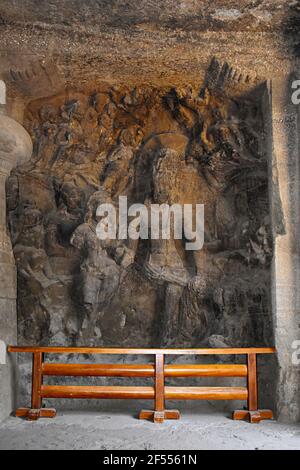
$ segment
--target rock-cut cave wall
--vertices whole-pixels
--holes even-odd
[[[49,345],[158,346],[260,346],[272,344],[270,285],[270,264],[272,253],[269,224],[268,175],[264,128],[259,92],[232,94],[204,84],[200,89],[189,86],[178,88],[137,87],[133,89],[115,86],[89,91],[69,90],[60,95],[34,101],[27,106],[24,123],[32,137],[35,146],[31,160],[13,172],[7,182],[8,221],[18,273],[18,330],[20,343]],[[184,240],[101,242],[95,232],[97,206],[104,201],[117,204],[119,195],[126,195],[129,203],[176,203],[205,204],[205,244],[201,251],[184,251]]]

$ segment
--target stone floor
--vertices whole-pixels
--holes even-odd
[[[138,420],[135,416],[125,411],[115,412],[80,412],[76,411],[60,412],[55,419],[42,419],[36,422],[29,422],[12,416],[0,424],[0,450],[59,449],[92,449],[96,450],[139,449],[153,450],[206,449],[234,449],[238,450],[249,449],[278,449],[291,450],[300,449],[300,426],[283,424],[272,421],[268,421],[251,425],[246,422],[234,422],[223,413],[213,409],[199,412],[183,411],[181,421],[170,421],[160,425]]]

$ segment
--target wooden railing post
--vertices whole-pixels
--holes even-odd
[[[155,410],[153,419],[155,423],[156,422],[160,423],[164,421],[165,396],[164,391],[165,385],[164,380],[165,382],[164,375],[164,354],[156,354],[155,357]]]
[[[246,418],[247,417],[251,423],[257,423],[264,419],[273,419],[273,414],[271,410],[258,410],[258,396],[257,373],[257,353],[247,353],[247,380],[248,400],[247,398],[248,410],[240,410],[234,411],[233,415],[233,419],[237,420]]]
[[[31,402],[31,409],[27,408],[19,408],[16,413],[17,416],[23,416],[30,420],[34,421],[42,417],[54,417],[56,414],[56,410],[51,408],[47,409],[42,407],[42,396],[41,391],[43,379],[43,372],[42,374],[44,354],[41,352],[34,352],[32,359],[32,379]]]
[[[258,409],[257,386],[257,361],[256,354],[248,354],[247,357],[248,374],[247,378],[248,394],[248,410],[251,411],[257,411]]]
[[[31,411],[32,415],[33,412],[41,409],[42,407],[41,389],[42,383],[42,371],[43,355],[41,352],[33,353],[32,368],[32,382]]]
[[[155,353],[155,374],[154,378],[155,382],[155,402],[154,411],[150,410],[143,410],[140,412],[139,419],[152,419],[156,423],[163,423],[165,419],[180,419],[180,414],[178,410],[165,410],[165,374],[164,353]]]

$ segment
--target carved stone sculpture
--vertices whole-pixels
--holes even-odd
[[[83,260],[80,267],[82,276],[81,286],[82,290],[83,304],[85,314],[83,322],[83,340],[88,341],[95,336],[101,336],[101,332],[97,323],[97,317],[104,304],[109,304],[112,296],[114,295],[119,283],[119,269],[117,264],[113,258],[109,255],[107,250],[112,247],[110,241],[100,240],[96,232],[97,221],[96,218],[96,211],[99,204],[111,201],[108,195],[105,191],[94,192],[87,204],[88,209],[85,223],[79,225],[72,235],[70,242],[73,246],[81,250],[83,254]]]
[[[34,150],[30,163],[21,167],[11,175],[7,186],[8,218],[18,268],[19,282],[19,318],[36,325],[29,341],[42,341],[46,343],[124,345],[207,345],[219,338],[228,345],[264,344],[270,340],[270,262],[272,251],[270,240],[266,157],[263,143],[264,133],[259,90],[233,97],[219,79],[214,82],[205,81],[201,89],[191,86],[176,88],[141,88],[109,87],[92,91],[71,91],[30,103],[25,112],[25,123],[33,138]],[[118,211],[118,196],[127,196],[128,205],[139,202],[150,208],[151,204],[204,204],[205,234],[202,250],[190,251],[185,250],[185,239],[175,239],[172,229],[168,240],[143,239],[101,240],[96,235],[96,209],[101,202],[112,202]],[[26,331],[20,327],[20,336],[24,337]]]

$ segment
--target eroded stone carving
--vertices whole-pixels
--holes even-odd
[[[11,175],[8,186],[8,219],[13,241],[19,276],[19,317],[34,326],[29,337],[20,326],[20,336],[30,342],[117,345],[208,345],[217,341],[227,345],[266,344],[271,341],[269,287],[269,270],[272,248],[270,241],[266,157],[263,150],[264,131],[258,90],[236,98],[226,96],[226,88],[211,86],[207,82],[201,91],[190,86],[177,89],[159,89],[144,87],[132,89],[112,87],[90,93],[76,92],[58,95],[50,99],[31,103],[26,111],[26,125],[35,141],[32,160]],[[96,209],[100,202],[109,201],[117,205],[119,195],[126,195],[129,203],[205,204],[205,242],[202,250],[186,252],[184,240],[175,240],[172,233],[170,240],[126,240],[100,241],[96,235]]]
[[[84,310],[85,314],[83,322],[82,331],[85,342],[93,341],[94,337],[101,337],[101,331],[97,323],[99,312],[104,306],[108,306],[119,284],[119,269],[115,260],[109,255],[108,250],[113,248],[114,241],[106,240],[100,240],[96,232],[97,221],[96,218],[96,211],[99,204],[111,202],[110,196],[103,190],[94,193],[88,201],[86,221],[77,227],[72,236],[70,242],[73,246],[79,249],[83,252],[83,260],[80,267],[82,276],[81,283]]]

